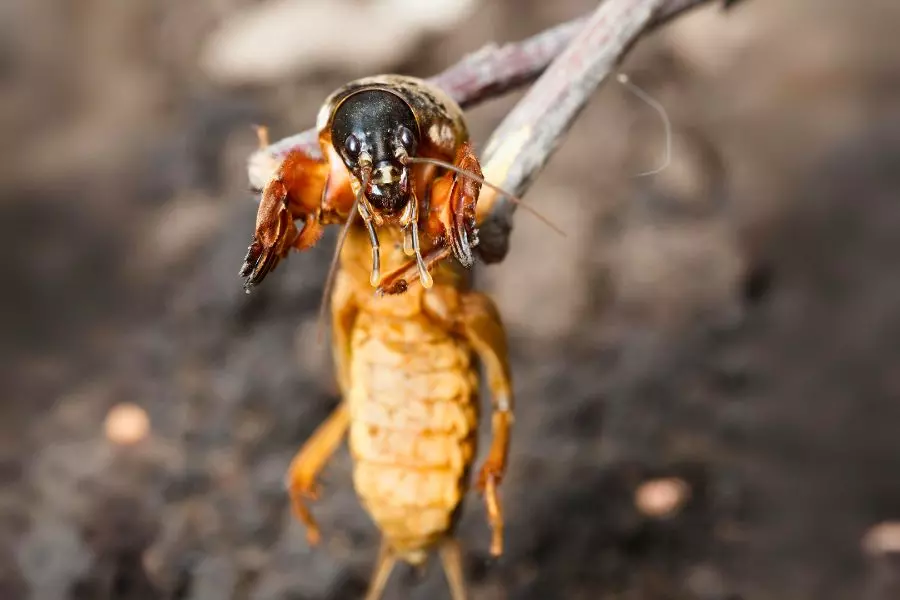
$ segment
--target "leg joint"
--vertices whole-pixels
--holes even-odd
[[[510,396],[506,394],[496,397],[494,408],[495,412],[508,414],[511,419],[512,415],[512,400]]]

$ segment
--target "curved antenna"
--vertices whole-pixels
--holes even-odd
[[[325,325],[325,315],[328,307],[340,256],[342,248],[358,211],[358,207],[367,182],[365,177],[361,185],[339,237],[331,261],[324,288],[319,310],[317,328],[317,341],[320,345],[323,341]]]
[[[448,162],[437,159],[421,157],[409,157],[405,160],[409,162],[428,163],[443,167],[449,170],[465,176],[490,188],[505,196],[513,202],[531,213],[561,236],[565,237],[566,233],[562,228],[558,226],[532,206],[526,203],[520,198],[489,182],[476,174],[456,166]]]
[[[672,146],[672,132],[671,123],[666,110],[660,103],[635,84],[631,82],[629,76],[620,72],[617,76],[617,80],[631,92],[641,100],[647,104],[652,108],[661,116],[664,125],[666,138],[665,151],[665,156],[662,165],[654,169],[636,174],[635,177],[642,177],[656,174],[666,169],[671,164]]]

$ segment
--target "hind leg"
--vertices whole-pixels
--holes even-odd
[[[293,459],[288,474],[288,487],[295,516],[307,526],[309,543],[314,544],[320,539],[318,529],[302,498],[315,498],[315,480],[321,470],[340,444],[349,425],[349,412],[346,403],[342,402],[329,417],[314,433]],[[350,337],[358,310],[353,293],[353,288],[344,272],[338,272],[332,299],[332,350],[337,378],[342,398],[346,398],[350,390]]]
[[[318,428],[295,456],[291,463],[287,476],[287,485],[294,514],[307,528],[307,540],[313,546],[320,540],[320,532],[308,508],[303,502],[303,498],[315,499],[317,495],[315,481],[324,466],[340,444],[349,425],[349,411],[345,403],[341,403],[325,421]]]
[[[471,292],[462,296],[463,330],[475,349],[484,366],[492,396],[492,439],[488,455],[479,473],[477,486],[484,494],[488,515],[493,531],[490,553],[495,556],[501,555],[503,550],[503,516],[498,494],[498,489],[506,470],[510,435],[513,418],[513,395],[505,331],[495,304],[487,295]]]
[[[446,287],[436,287],[425,295],[425,306],[429,315],[441,322],[450,329],[460,333],[468,340],[478,355],[484,367],[492,397],[492,440],[487,458],[478,475],[477,486],[484,494],[488,515],[492,529],[491,554],[497,557],[503,552],[503,515],[498,493],[498,489],[506,470],[508,450],[513,417],[513,397],[506,334],[496,306],[488,296],[477,292],[459,293]]]

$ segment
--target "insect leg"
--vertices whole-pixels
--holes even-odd
[[[343,401],[318,428],[295,456],[288,470],[286,485],[289,493],[294,514],[307,528],[307,540],[312,545],[317,544],[320,539],[319,529],[308,509],[303,502],[302,497],[314,499],[317,497],[315,479],[343,439],[349,425],[349,409]]]
[[[386,541],[382,540],[375,568],[373,572],[370,585],[364,600],[380,600],[392,571],[397,561],[397,557],[391,549]]]
[[[492,440],[487,458],[479,473],[477,486],[484,494],[487,510],[493,533],[491,547],[492,556],[500,556],[503,548],[503,518],[502,509],[498,496],[498,489],[506,470],[509,441],[513,419],[513,397],[506,336],[496,305],[489,297],[480,293],[470,292],[462,296],[461,309],[464,332],[483,363],[492,397]]]
[[[406,292],[413,271],[418,271],[423,282],[429,281],[421,277],[423,270],[427,273],[431,267],[453,254],[465,267],[471,267],[474,262],[472,250],[478,243],[475,216],[475,210],[481,187],[480,183],[451,172],[443,175],[432,183],[428,215],[424,223],[425,230],[431,238],[442,241],[419,260],[420,252],[416,253],[416,260],[387,273],[377,291],[383,294],[394,294]],[[456,166],[480,176],[481,172],[478,161],[468,144],[464,144],[457,153]]]
[[[293,245],[302,249],[315,243],[321,234],[320,228],[314,218],[305,224],[303,232],[299,233],[294,223],[296,219],[308,219],[317,213],[322,190],[327,172],[327,163],[311,158],[299,151],[292,151],[282,160],[272,177],[263,188],[257,214],[255,232],[240,272],[241,277],[246,277],[245,287],[249,288],[260,283],[287,254]]]
[[[452,538],[447,538],[441,544],[439,548],[439,552],[441,560],[453,600],[466,600],[467,597],[465,580],[462,567],[462,555],[458,541]]]
[[[440,236],[451,246],[453,253],[461,264],[468,268],[475,262],[472,250],[478,243],[476,225],[476,207],[481,189],[481,183],[460,173],[449,171],[433,183],[429,215],[425,228],[433,237]],[[465,143],[458,150],[453,166],[478,178],[482,176],[480,165],[469,144]]]
[[[462,334],[476,352],[484,368],[492,398],[492,439],[487,458],[479,473],[477,486],[484,494],[488,515],[492,530],[491,554],[495,556],[502,554],[503,543],[503,516],[498,494],[498,488],[505,473],[514,407],[506,334],[497,307],[489,296],[476,292],[457,293],[444,287],[435,287],[425,295],[425,309],[428,315],[452,330]]]

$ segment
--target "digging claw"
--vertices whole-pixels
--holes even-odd
[[[266,248],[257,240],[255,240],[249,247],[239,274],[239,276],[245,279],[244,288],[248,294],[251,289],[259,284],[276,266],[280,259],[279,253],[273,248]]]
[[[261,250],[261,245],[255,241],[248,247],[247,253],[244,258],[242,267],[239,274],[240,278],[246,278],[251,272],[257,263]]]

